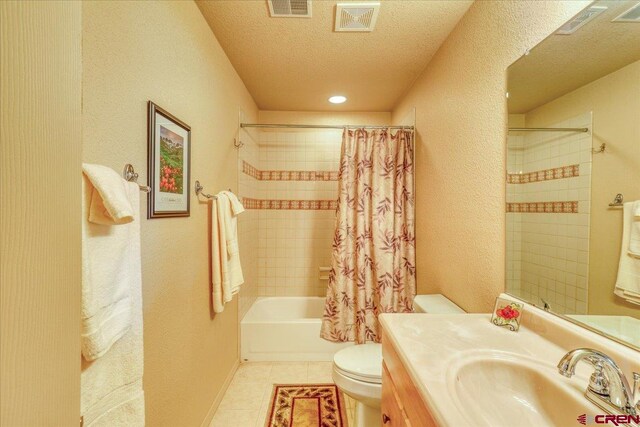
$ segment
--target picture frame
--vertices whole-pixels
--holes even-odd
[[[504,327],[515,332],[519,330],[522,315],[524,307],[524,304],[513,301],[508,299],[497,297],[492,315],[491,321],[495,326]]]
[[[148,207],[147,218],[190,217],[190,187],[191,127],[151,101],[148,101],[148,184],[151,189],[148,198]]]

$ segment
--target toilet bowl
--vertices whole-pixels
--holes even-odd
[[[382,384],[382,345],[373,343],[352,346],[338,351],[334,356],[332,377],[335,384],[341,390],[355,401],[355,427],[376,426],[380,424],[380,408]]]
[[[368,344],[356,345],[340,350],[334,354],[332,376],[334,382],[342,392],[354,399],[356,404],[355,413],[354,427],[376,427],[381,425],[381,413],[380,409],[382,386],[382,344]],[[463,313],[465,312],[441,294],[416,296],[414,303],[416,312],[436,314],[450,314]]]

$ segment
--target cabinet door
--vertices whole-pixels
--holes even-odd
[[[385,364],[383,362],[382,393],[381,408],[382,416],[382,420],[381,422],[383,427],[410,427],[410,424],[401,408],[393,382]]]
[[[430,413],[417,388],[413,382],[407,370],[404,366],[395,349],[390,341],[385,339],[383,334],[383,366],[385,366],[392,385],[397,398],[398,405],[405,416],[407,425],[409,422],[416,427],[438,427]]]

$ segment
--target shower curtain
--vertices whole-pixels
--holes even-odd
[[[386,128],[373,130],[358,129],[344,130],[339,173],[339,195],[334,236],[332,249],[333,254],[321,331],[321,337],[334,342],[354,341],[358,343],[369,341],[380,342],[381,336],[377,317],[381,313],[412,312],[416,287],[414,217],[414,195],[413,132],[402,130],[393,133]]]

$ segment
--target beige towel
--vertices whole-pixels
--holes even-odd
[[[227,251],[229,256],[235,255],[239,253],[239,248],[237,236],[237,229],[235,219],[233,219],[233,224],[232,228],[227,227],[227,231],[226,235],[227,241]],[[238,199],[232,192],[228,191],[223,191],[219,194],[222,194],[226,196],[230,204],[231,214],[234,217],[245,211],[244,210],[244,207]],[[241,270],[239,274],[242,274]],[[227,226],[229,223],[227,221]]]
[[[222,191],[221,193],[225,195],[228,199],[228,200],[231,205],[231,210],[233,215],[236,216],[243,212],[245,210],[243,206],[236,196],[235,194],[230,191]]]
[[[100,165],[83,163],[83,173],[88,177],[91,182],[93,187],[90,198],[89,209],[89,221],[93,223],[109,225],[118,224],[125,224],[133,221],[133,214],[131,204],[128,198],[126,188],[128,182],[110,168]]]
[[[140,251],[139,189],[136,184],[127,183],[133,214],[133,222],[125,226],[107,227],[113,229],[129,229],[130,237],[124,260],[127,264],[124,268],[128,271],[131,314],[130,328],[111,348],[108,352],[98,359],[90,362],[82,358],[81,387],[81,413],[84,418],[84,425],[94,427],[105,426],[145,426],[144,397],[142,385],[143,371],[143,329]]]
[[[82,302],[81,337],[82,353],[86,360],[94,360],[104,355],[116,341],[122,337],[131,325],[131,304],[130,291],[132,284],[139,280],[132,272],[130,249],[131,242],[139,238],[139,224],[131,228],[131,223],[138,208],[139,190],[136,184],[127,182],[110,169],[99,165],[84,165],[83,184],[82,259]]]
[[[629,248],[629,253],[634,256],[640,257],[640,200],[636,200],[638,201],[633,202],[631,209],[632,211]]]
[[[244,209],[233,193],[223,191],[218,194],[214,206],[213,202],[209,204],[211,219],[211,253],[212,291],[214,312],[218,313],[224,311],[224,304],[232,300],[232,296],[238,292],[240,286],[244,281],[240,260],[237,236],[237,217]]]
[[[614,293],[629,302],[640,305],[640,259],[629,253],[628,249],[629,247],[631,230],[634,219],[634,215],[633,206],[635,202],[624,203],[622,244],[617,279],[615,286]]]

